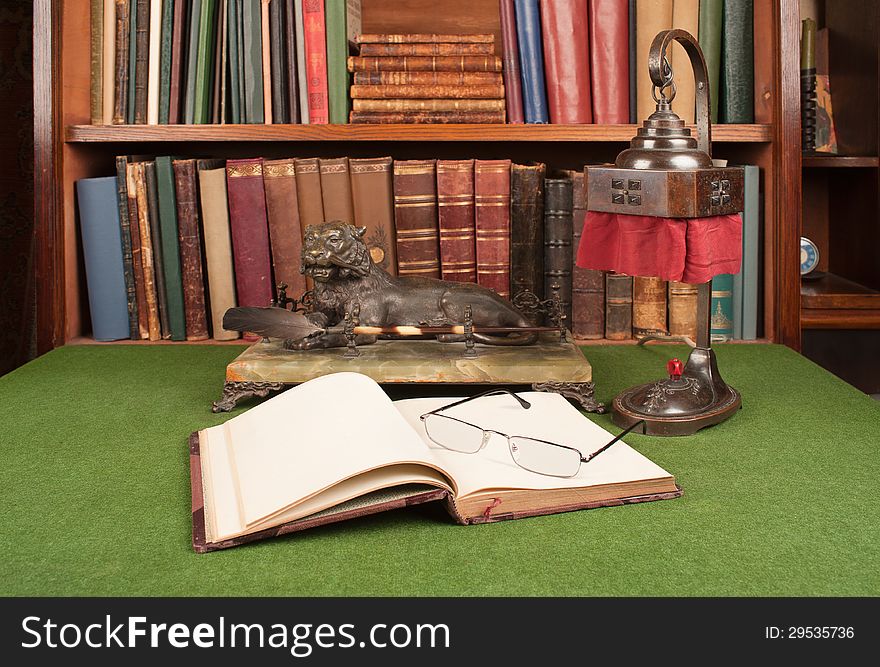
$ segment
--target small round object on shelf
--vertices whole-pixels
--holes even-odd
[[[800,237],[800,274],[804,276],[814,271],[818,265],[819,261],[819,252],[817,246],[809,239],[805,237]]]

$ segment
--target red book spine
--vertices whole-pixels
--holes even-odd
[[[263,178],[263,160],[257,159],[228,160],[226,167],[229,211],[237,300],[240,306],[268,306],[273,297],[268,221]]]
[[[519,61],[519,53],[513,0],[500,0],[500,11],[502,46],[503,77],[505,92],[507,112],[507,122],[513,124],[524,124],[521,77]]]
[[[593,121],[598,124],[626,124],[630,121],[629,105],[629,0],[592,0],[589,5],[590,59],[590,75],[592,79],[592,97]]]
[[[441,274],[442,279],[463,282],[475,283],[477,279],[475,241],[474,187],[474,160],[438,160],[436,169],[437,175],[437,195]]]
[[[328,92],[325,31],[325,13],[323,0],[302,0],[307,81],[309,124],[328,124],[329,120],[328,111]]]
[[[584,124],[593,122],[589,62],[590,55],[587,4],[581,0],[556,0],[540,3],[547,95],[551,123],[562,124]]]
[[[509,298],[510,276],[510,178],[511,160],[476,160],[474,171],[476,249],[477,283],[493,290],[504,298]]]

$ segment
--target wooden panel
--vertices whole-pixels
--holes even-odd
[[[880,309],[880,292],[869,288],[831,273],[827,273],[821,278],[803,281],[801,292],[801,302],[804,309]]]
[[[803,329],[880,329],[880,309],[803,309],[801,313],[801,321]],[[874,353],[876,357],[876,350],[880,348],[875,348]]]
[[[803,205],[802,212],[802,235],[808,238],[815,243],[819,251],[819,263],[817,269],[821,271],[828,271],[830,250],[829,231],[828,177],[826,172],[822,170],[816,171],[804,171],[802,190]]]
[[[828,226],[829,242],[829,270],[841,276],[875,289],[880,289],[880,262],[877,257],[880,246],[880,220],[878,216],[878,173],[876,169],[856,170],[828,170],[829,210]]]
[[[875,156],[803,156],[802,161],[802,167],[819,168],[867,168],[880,166],[880,159]]]
[[[809,330],[804,332],[803,353],[809,358],[844,380],[852,384],[864,392],[875,394],[880,392],[880,356],[876,352],[880,345],[880,331],[855,330],[825,331]]]

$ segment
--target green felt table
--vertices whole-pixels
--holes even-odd
[[[681,499],[467,527],[455,525],[439,507],[423,506],[376,515],[215,553],[196,555],[190,547],[190,492],[186,439],[191,431],[220,423],[250,406],[248,402],[230,414],[213,415],[208,406],[220,393],[226,364],[242,350],[239,346],[119,346],[65,346],[0,379],[0,486],[0,555],[3,595],[453,595],[676,595],[878,595],[880,580],[880,404],[786,348],[767,345],[725,345],[716,349],[724,377],[742,392],[744,409],[729,421],[686,438],[627,437],[627,442],[674,474],[685,491]],[[600,398],[608,400],[620,389],[661,375],[666,358],[687,351],[667,346],[586,347]],[[607,414],[589,417],[617,433]]]

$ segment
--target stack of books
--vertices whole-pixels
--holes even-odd
[[[504,123],[506,116],[501,59],[495,55],[494,35],[488,34],[454,35],[422,34],[360,34],[356,38],[361,54],[348,58],[348,67],[353,76],[351,89],[352,109],[349,120],[353,123]]]

